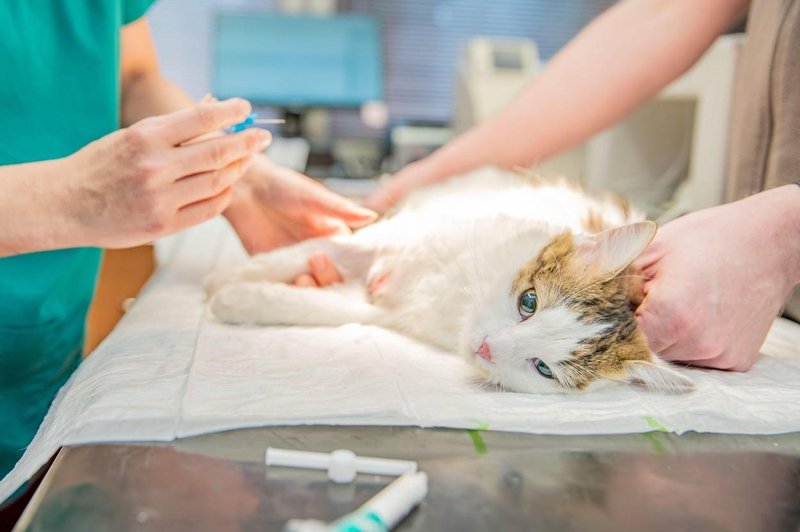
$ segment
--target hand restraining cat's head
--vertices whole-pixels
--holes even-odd
[[[514,273],[502,275],[500,289],[487,292],[494,294],[481,302],[476,313],[468,319],[462,349],[475,364],[486,381],[514,391],[537,393],[580,391],[608,382],[624,382],[667,393],[683,393],[693,389],[693,382],[653,355],[635,319],[634,306],[640,296],[641,279],[630,264],[652,240],[657,226],[651,222],[640,222],[591,235],[577,236],[567,231],[553,238],[535,257]]]

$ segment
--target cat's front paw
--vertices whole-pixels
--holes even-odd
[[[234,283],[224,282],[214,291],[209,304],[210,311],[215,318],[223,323],[236,324],[254,324],[259,322],[257,313],[260,303],[259,299],[258,286],[253,283]],[[206,287],[208,291],[208,278]]]
[[[228,283],[227,277],[225,276],[223,271],[217,270],[206,276],[203,282],[204,291],[207,299],[211,299],[220,289],[223,286]]]
[[[246,281],[255,281],[260,280],[257,271],[253,271],[254,269],[248,261],[244,263],[236,264],[231,266],[219,267],[206,276],[204,280],[204,288],[207,299],[210,299],[226,285],[240,284]]]

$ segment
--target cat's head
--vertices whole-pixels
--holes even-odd
[[[657,227],[651,222],[640,222],[594,234],[578,236],[565,232],[555,237],[519,269],[501,276],[499,289],[489,291],[468,321],[462,349],[477,367],[485,381],[515,391],[531,393],[551,393],[586,390],[610,382],[623,382],[666,393],[683,393],[693,389],[693,382],[653,355],[635,319],[634,308],[641,292],[641,277],[630,264],[652,240]]]

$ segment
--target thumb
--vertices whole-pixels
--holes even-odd
[[[379,213],[384,213],[396,203],[382,191],[377,191],[370,196],[364,201],[365,206]]]
[[[677,340],[679,331],[675,324],[675,320],[671,313],[662,308],[656,303],[654,305],[654,298],[648,295],[644,299],[642,303],[635,311],[637,323],[639,327],[647,339],[649,347],[654,353],[659,354],[673,345]]]
[[[405,195],[407,191],[405,186],[403,186],[402,181],[396,178],[382,185],[372,194],[364,202],[367,207],[379,213],[384,213],[400,201]]]
[[[365,202],[366,206],[378,212],[382,213],[392,207],[405,198],[407,194],[418,188],[428,186],[445,179],[449,175],[436,175],[426,171],[420,165],[421,161],[410,164],[395,174],[379,187]]]
[[[308,206],[314,210],[319,214],[331,218],[335,218],[345,222],[350,228],[356,228],[368,225],[377,219],[378,214],[372,210],[358,205],[344,197],[332,192],[322,187],[313,198],[309,198],[309,202]]]

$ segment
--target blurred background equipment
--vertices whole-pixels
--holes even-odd
[[[315,16],[274,13],[256,13],[222,12],[216,16],[213,48],[214,62],[212,89],[218,98],[240,96],[256,104],[301,111],[310,107],[359,107],[366,102],[383,99],[380,38],[377,22],[373,17],[357,14],[344,14],[332,16]]]
[[[612,189],[626,194],[632,198],[654,218],[664,222],[686,213],[719,204],[724,198],[733,88],[737,60],[744,47],[744,34],[721,36],[693,68],[666,88],[653,100],[631,116],[596,136],[587,143],[583,181],[591,190]]]
[[[273,12],[250,13],[238,12],[219,12],[214,21],[212,92],[221,99],[240,95],[258,106],[270,106],[286,119],[281,135],[294,138],[291,144],[280,143],[273,150],[279,153],[278,158],[287,159],[287,145],[298,158],[287,162],[289,166],[303,170],[309,154],[320,155],[322,165],[330,165],[335,143],[332,138],[329,109],[372,108],[383,98],[383,79],[380,38],[377,21],[371,16],[360,14],[342,14],[322,16]],[[351,151],[346,151],[337,159],[347,167],[355,163],[347,160]],[[371,172],[356,171],[349,174],[359,177],[369,177]],[[295,147],[308,142],[308,148],[304,150]],[[372,156],[373,168],[380,156]]]
[[[500,0],[490,4],[476,0],[195,0],[160,0],[149,13],[164,72],[197,98],[210,91],[219,97],[238,95],[253,100],[261,116],[286,118],[268,154],[281,163],[319,178],[369,178],[398,169],[433,152],[457,133],[484,119],[511,100],[586,23],[612,4],[614,0]],[[665,220],[686,212],[718,203],[722,200],[733,78],[742,35],[722,37],[692,70],[631,116],[575,148],[539,163],[535,170],[542,175],[563,175],[581,181],[592,190],[612,189],[627,195],[656,219]],[[598,75],[603,75],[603,64],[597,64]]]
[[[535,43],[542,60],[548,60],[593,17],[615,2],[611,0],[501,0],[490,3],[474,0],[192,0],[159,0],[148,13],[164,73],[198,99],[208,92],[253,83],[262,103],[257,111],[264,117],[285,115],[289,122],[276,134],[288,137],[302,132],[307,142],[308,161],[301,159],[305,150],[296,142],[285,144],[277,138],[269,154],[317,177],[371,177],[384,171],[393,171],[398,163],[427,154],[449,136],[455,114],[454,98],[458,61],[471,39],[483,37],[502,41],[524,39]],[[344,64],[359,65],[358,77],[377,70],[380,74],[380,93],[368,96],[361,86],[357,88],[364,102],[310,101],[312,92],[324,90],[330,97],[336,87],[308,87],[310,81]],[[318,50],[343,25],[340,18],[359,17],[373,21],[378,35],[362,45],[374,50],[377,41],[380,64],[369,66],[360,50],[358,58],[332,59],[342,48]],[[273,58],[261,66],[268,49],[298,59],[279,75]],[[281,20],[314,25],[316,35],[294,34],[273,21]],[[235,60],[243,69],[221,63],[221,55],[246,42],[254,43]],[[304,83],[293,88],[291,101],[279,101],[277,92],[284,82],[283,75]],[[298,63],[302,53],[325,59],[322,69]],[[247,17],[248,36],[231,34],[243,17]],[[408,142],[395,157],[394,137]],[[406,128],[395,137],[394,128]],[[259,63],[253,69],[251,59]]]
[[[454,129],[459,133],[484,120],[512,100],[536,74],[540,68],[539,54],[535,43],[529,39],[492,39],[484,37],[470,39],[465,48],[457,72],[453,125]]]

